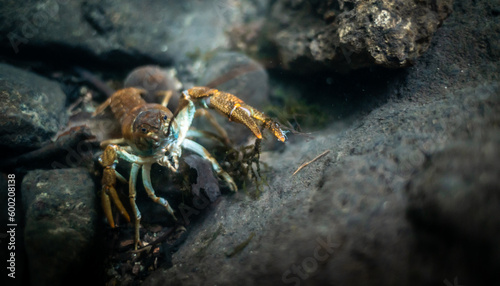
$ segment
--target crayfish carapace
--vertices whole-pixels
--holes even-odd
[[[224,171],[212,155],[202,146],[189,138],[198,135],[189,129],[196,112],[211,116],[201,109],[196,110],[195,103],[202,107],[215,109],[225,115],[232,121],[241,123],[248,127],[257,138],[262,138],[261,127],[270,130],[280,141],[284,142],[286,138],[278,123],[274,121],[232,94],[205,87],[196,87],[183,91],[175,115],[166,107],[170,95],[167,92],[162,104],[148,103],[141,97],[143,90],[131,87],[117,91],[96,110],[97,115],[109,106],[120,124],[123,138],[105,141],[102,145],[106,147],[99,160],[104,169],[102,181],[102,189],[101,196],[104,212],[111,227],[115,227],[111,207],[111,200],[126,220],[130,223],[130,217],[120,200],[114,187],[117,178],[126,181],[114,168],[120,158],[132,164],[129,180],[129,195],[135,227],[134,245],[136,250],[140,242],[139,235],[139,228],[141,215],[136,203],[136,184],[138,173],[142,169],[142,179],[144,187],[149,197],[155,202],[165,207],[168,212],[175,218],[173,210],[166,199],[156,196],[152,185],[150,172],[152,164],[157,163],[176,173],[179,167],[179,160],[183,148],[202,157],[211,163],[213,169],[229,186],[231,190],[236,191],[237,187],[230,175]],[[220,126],[216,129],[221,130]]]

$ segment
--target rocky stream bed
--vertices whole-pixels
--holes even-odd
[[[0,10],[0,187],[0,256],[3,262],[1,285],[446,285],[497,285],[500,266],[500,2],[496,0],[369,0],[307,1],[303,0],[123,1],[86,1],[38,0],[34,1],[1,1]],[[200,158],[186,154],[181,172],[176,175],[157,165],[152,170],[154,189],[171,203],[179,219],[175,224],[164,209],[151,202],[140,185],[137,203],[143,215],[141,234],[149,249],[137,252],[132,251],[133,226],[117,216],[119,227],[111,230],[104,217],[100,199],[102,168],[98,162],[102,140],[121,136],[112,114],[91,115],[111,90],[138,85],[145,89],[178,91],[198,85],[207,85],[233,93],[281,122],[289,132],[285,144],[266,133],[257,158],[252,146],[255,142],[247,128],[217,115],[235,145],[226,150],[211,140],[202,141],[236,180],[241,191],[233,194]],[[163,81],[159,84],[154,77],[127,77],[134,68],[150,65]],[[6,261],[15,252],[15,280]],[[123,174],[130,172],[130,165],[121,161],[117,168]],[[15,228],[15,251],[9,248],[11,228]],[[128,186],[118,184],[125,202]],[[205,128],[203,120],[196,118],[194,126]],[[149,100],[159,100],[151,90]],[[14,196],[15,210],[8,206]]]

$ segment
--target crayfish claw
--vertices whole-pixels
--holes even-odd
[[[246,107],[241,106],[243,105],[237,104],[230,113],[229,115],[229,119],[230,121],[234,121],[245,125],[258,139],[262,139],[262,135],[259,127],[254,119],[255,118],[252,118],[250,110]]]
[[[234,95],[226,92],[222,92],[215,89],[211,89],[207,87],[194,87],[184,92],[185,96],[195,100],[200,100],[203,106],[214,109],[227,116],[230,121],[234,121],[245,125],[258,139],[262,139],[262,135],[260,130],[259,125],[269,130],[283,143],[286,139],[285,132],[281,130],[279,124],[258,110],[247,104],[242,100]]]
[[[106,217],[111,228],[115,228],[115,225],[112,213],[111,204],[109,196],[104,189],[101,192],[101,201],[104,213]]]
[[[114,204],[116,206],[123,217],[130,223],[130,216],[121,202],[116,191],[115,187],[117,175],[115,168],[116,163],[118,162],[117,158],[117,154],[115,149],[113,145],[108,145],[99,159],[100,164],[104,167],[102,181],[103,186],[101,192],[102,206],[108,222],[113,229],[116,226],[113,219],[111,207],[111,200]]]

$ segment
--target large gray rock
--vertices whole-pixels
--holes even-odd
[[[96,273],[89,276],[88,271],[95,271],[99,264],[92,260],[99,256],[95,249],[96,219],[95,189],[94,183],[87,170],[83,169],[57,169],[55,170],[37,170],[28,172],[22,183],[22,199],[26,215],[26,223],[24,232],[26,249],[29,265],[30,280],[32,285],[61,285],[74,281],[94,281],[100,276]]]
[[[483,123],[483,133],[498,134],[498,115],[500,111],[500,88],[496,83],[454,92],[443,98],[427,105],[406,102],[391,102],[375,110],[348,130],[342,131],[342,127],[318,133],[313,140],[290,146],[281,154],[274,153],[264,154],[265,162],[274,169],[269,187],[256,201],[240,193],[231,197],[225,196],[215,208],[204,210],[202,223],[195,224],[183,246],[173,256],[173,267],[152,273],[145,285],[160,285],[166,280],[179,285],[227,284],[237,280],[243,285],[320,285],[338,283],[350,285],[441,285],[445,279],[452,281],[457,274],[464,285],[486,282],[494,273],[495,264],[500,257],[494,243],[498,234],[495,226],[498,209],[494,207],[498,196],[498,168],[493,166],[498,150],[496,142],[481,136],[483,144],[460,151],[449,149],[447,161],[439,154],[446,142],[469,138],[469,128],[479,128]],[[415,223],[423,223],[425,228],[440,225],[444,229],[455,228],[461,235],[454,238],[460,243],[481,247],[485,241],[493,252],[480,252],[474,261],[482,260],[481,268],[463,269],[471,252],[460,250],[440,252],[429,261],[418,245],[431,239],[431,245],[447,251],[441,236],[423,238]],[[407,185],[419,169],[425,173],[415,178],[417,186],[411,188],[414,199],[410,198],[412,219],[407,221]],[[292,172],[302,163],[309,160],[326,150],[331,150],[328,154],[291,177]],[[437,167],[428,167],[427,154],[436,154]],[[480,212],[471,217],[470,210],[482,207]],[[422,200],[418,194],[423,192],[431,194]],[[437,216],[426,216],[429,207]],[[440,191],[440,182],[447,184],[447,188]],[[453,263],[443,266],[443,262],[459,259]],[[463,191],[453,187],[458,184]]]
[[[5,64],[0,64],[0,100],[2,104],[0,108],[0,149],[6,153],[13,151],[17,153],[38,148],[49,141],[66,122],[67,116],[64,109],[65,105],[66,97],[58,84],[34,74]]]
[[[82,64],[89,64],[89,59],[94,62],[99,61],[120,66],[131,67],[150,62],[157,64],[169,64],[175,61],[181,61],[191,57],[197,57],[215,49],[228,47],[228,40],[225,31],[233,25],[240,24],[247,19],[262,14],[263,7],[262,1],[148,1],[144,2],[130,1],[71,1],[49,0],[51,1],[5,2],[0,9],[3,21],[0,25],[0,48],[7,52],[21,56],[37,51],[57,60],[65,58],[78,61]],[[76,50],[78,57],[72,56]]]
[[[212,57],[206,62],[206,66],[199,80],[198,84],[204,86],[208,85],[227,92],[232,93],[242,99],[248,104],[256,108],[261,109],[267,104],[269,104],[269,81],[267,72],[262,65],[258,62],[241,53],[235,52],[219,52]]]

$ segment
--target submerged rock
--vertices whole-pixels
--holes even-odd
[[[148,93],[142,97],[148,102],[153,103],[161,103],[161,101],[164,97],[166,91],[174,92],[169,101],[167,106],[170,110],[175,111],[178,105],[180,94],[177,94],[177,90],[179,90],[183,85],[178,81],[175,75],[175,69],[166,69],[156,66],[148,65],[150,66],[142,66],[135,69],[129,73],[124,82],[124,87],[134,87],[143,89]]]
[[[36,170],[27,173],[22,182],[22,200],[26,210],[25,241],[30,277],[32,285],[60,285],[67,284],[72,281],[91,281],[99,277],[96,272],[89,276],[88,271],[95,271],[100,264],[93,263],[90,259],[95,259],[98,253],[93,247],[95,242],[96,224],[95,184],[86,169],[59,169],[57,170]]]
[[[269,91],[268,74],[262,65],[256,61],[241,53],[235,52],[219,52],[209,59],[206,63],[206,67],[199,80],[199,84],[216,88],[234,94],[243,100],[248,104],[256,108],[261,109],[267,104],[269,104]]]
[[[407,0],[403,1],[299,1],[279,0],[273,6],[269,25],[276,33],[269,33],[270,40],[274,42],[284,67],[293,71],[301,73],[323,70],[346,71],[376,65],[387,67],[405,67],[412,63],[428,49],[432,37],[445,18],[451,13],[452,0],[426,1]]]
[[[262,1],[148,1],[144,3],[133,1],[98,1],[94,0],[64,1],[49,0],[49,1],[9,2],[3,4],[0,11],[3,20],[0,24],[0,49],[20,57],[35,51],[55,61],[64,61],[68,59],[82,65],[97,62],[130,68],[148,63],[167,65],[190,58],[202,56],[206,53],[216,49],[228,47],[228,40],[224,30],[262,13]]]
[[[496,243],[498,239],[498,189],[498,167],[493,166],[498,155],[498,144],[497,135],[500,106],[499,88],[496,83],[454,92],[429,104],[413,103],[409,100],[390,103],[375,109],[347,130],[332,129],[316,133],[315,139],[290,146],[282,153],[264,154],[265,162],[273,168],[272,179],[267,190],[255,201],[242,193],[222,197],[218,205],[205,211],[206,215],[201,223],[195,223],[183,246],[173,256],[173,267],[153,273],[146,279],[145,285],[160,285],[166,280],[178,285],[227,284],[237,280],[243,285],[278,285],[285,284],[318,285],[341,283],[348,285],[441,285],[445,279],[452,281],[457,274],[463,285],[482,285],[495,275],[495,268],[500,258]],[[332,150],[329,154],[309,165],[292,177],[293,172],[304,162],[309,161],[325,150]],[[473,141],[458,148],[451,147],[441,155],[443,145],[457,140]],[[465,268],[480,261],[480,267]],[[437,161],[426,161],[430,153]],[[412,215],[407,219],[407,203]],[[408,198],[407,183],[412,183]],[[470,128],[481,131],[470,134]],[[464,244],[469,245],[466,250],[460,250]],[[448,247],[450,236],[454,244]],[[200,214],[191,214],[191,219]]]
[[[500,261],[500,248],[498,244],[500,237],[500,177],[500,166],[497,159],[500,158],[500,138],[498,132],[490,132],[479,128],[473,131],[478,136],[474,139],[456,142],[435,155],[431,156],[424,169],[413,178],[407,188],[409,198],[408,215],[421,239],[419,243],[421,255],[430,257],[434,260],[444,259],[443,263],[433,265],[432,272],[435,276],[445,273],[447,277],[454,277],[455,273],[459,273],[460,281],[472,281],[476,283],[460,283],[467,285],[480,285],[496,279],[496,271]],[[437,248],[441,250],[438,252],[432,250]]]
[[[0,64],[0,100],[2,104],[0,108],[0,148],[3,153],[20,153],[39,148],[56,134],[60,127],[65,125],[67,118],[64,107],[65,105],[66,97],[57,83],[46,79],[26,71],[4,64]]]

